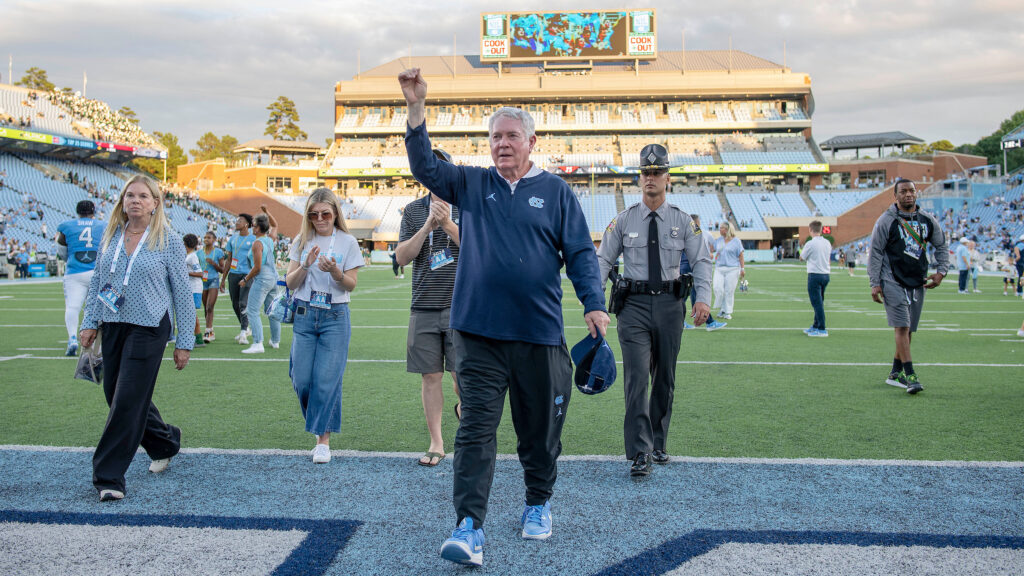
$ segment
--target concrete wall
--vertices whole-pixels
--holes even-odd
[[[269,196],[257,190],[250,188],[237,188],[233,189],[219,189],[204,191],[200,191],[200,198],[216,206],[233,214],[248,213],[255,216],[261,213],[260,205],[264,203],[278,222],[280,233],[293,238],[298,234],[302,220],[302,216],[287,206],[278,202]]]
[[[880,193],[837,218],[837,222],[831,233],[835,241],[836,246],[870,235],[878,218],[894,201],[893,189],[890,185]],[[927,184],[923,183],[916,183],[919,190]],[[801,229],[802,239],[805,232]]]

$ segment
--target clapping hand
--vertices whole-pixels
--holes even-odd
[[[307,255],[303,267],[307,269],[311,267],[316,262],[320,252],[320,248],[314,245]]]
[[[450,220],[450,205],[439,199],[432,197],[430,205],[430,216],[429,220],[433,222],[434,226],[443,226]]]
[[[326,256],[321,256],[318,261],[318,267],[321,271],[326,272],[333,274],[338,268],[337,261],[333,257],[329,258]]]

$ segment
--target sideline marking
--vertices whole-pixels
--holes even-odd
[[[969,535],[824,531],[759,531],[737,530],[696,530],[681,537],[672,539],[612,566],[600,570],[595,576],[631,575],[640,574],[667,574],[689,561],[730,543],[781,545],[799,545],[803,544],[895,547],[917,546],[935,548],[981,549],[985,548],[1024,549],[1024,537],[996,535]]]
[[[271,575],[300,574],[324,574],[336,556],[345,546],[356,529],[364,523],[353,520],[322,520],[279,518],[259,518],[181,515],[94,514],[86,513],[0,510],[0,522],[36,523],[61,525],[69,524],[109,526],[200,528],[220,528],[228,530],[270,530],[283,531],[298,530],[307,534],[301,542],[274,571]]]
[[[820,362],[780,361],[714,361],[678,360],[676,365],[730,365],[753,366],[782,366],[867,367],[891,366],[891,363]],[[943,367],[1014,368],[1024,368],[1024,363],[1020,364],[953,363],[928,363],[920,362],[916,366]],[[236,358],[196,357],[188,361],[259,362],[289,362],[289,358]],[[15,359],[42,360],[77,360],[77,357],[57,356],[38,356],[27,354],[18,356],[4,358],[0,357],[0,361]],[[347,363],[405,363],[406,359],[356,359],[348,358]],[[172,357],[164,357],[164,361],[173,361]],[[624,364],[620,359],[617,364]]]
[[[783,458],[725,457],[697,457],[673,455],[666,467],[677,463],[787,465],[800,466],[863,466],[868,467],[893,466],[956,468],[1024,468],[1024,461],[941,461],[919,460],[877,459]],[[234,449],[197,447],[180,449],[182,454],[238,455],[247,456],[297,456],[305,458],[309,456],[309,450],[269,449]],[[0,445],[0,451],[92,453],[95,447],[32,445]],[[422,456],[422,452],[382,452],[351,450],[331,450],[332,455],[343,458],[347,457],[408,459]],[[559,460],[575,461],[622,462],[622,455],[559,455]],[[499,459],[519,459],[518,455],[514,453],[498,454]],[[144,450],[140,447],[136,453],[144,454]]]
[[[24,359],[28,359],[33,358],[31,354],[24,354],[20,355],[6,357],[0,357],[0,362],[11,360]]]

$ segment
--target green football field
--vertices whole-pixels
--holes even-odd
[[[801,331],[812,323],[803,265],[749,266],[750,292],[737,293],[735,311],[727,328],[712,333],[701,329],[685,332],[680,354],[669,452],[673,455],[734,457],[1024,461],[1020,430],[1024,415],[1024,339],[1015,336],[1024,316],[1024,301],[1003,295],[1000,277],[982,277],[981,294],[957,295],[955,276],[927,295],[921,330],[914,336],[913,360],[926,390],[915,397],[883,383],[892,361],[893,339],[881,305],[872,303],[863,269],[853,278],[837,267],[825,297],[830,338],[809,338]],[[184,447],[304,449],[311,447],[287,373],[291,328],[285,325],[282,348],[250,358],[230,339],[238,332],[226,293],[217,305],[217,342],[194,352],[190,365],[181,373],[164,363],[154,398],[166,420],[182,428]],[[72,378],[76,360],[62,357],[66,340],[60,283],[0,283],[0,444],[94,446],[104,423],[107,409],[99,386]],[[420,452],[428,447],[417,376],[405,372],[405,343],[411,275],[396,281],[387,267],[364,269],[352,302],[353,332],[344,384],[342,433],[332,438],[332,448],[384,452]],[[573,393],[562,439],[566,454],[622,455],[623,388],[621,367],[613,389],[597,397]],[[567,340],[572,344],[585,334],[581,308],[566,280],[564,308]],[[450,379],[445,377],[444,439],[450,452],[456,426]],[[515,438],[509,418],[502,420],[499,435],[499,451],[515,452]],[[608,336],[618,356],[614,319]]]

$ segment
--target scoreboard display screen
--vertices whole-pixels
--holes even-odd
[[[655,11],[651,9],[638,10],[578,12],[519,12],[487,13],[481,14],[481,60],[486,61],[587,60],[627,60],[656,58],[657,52]]]

